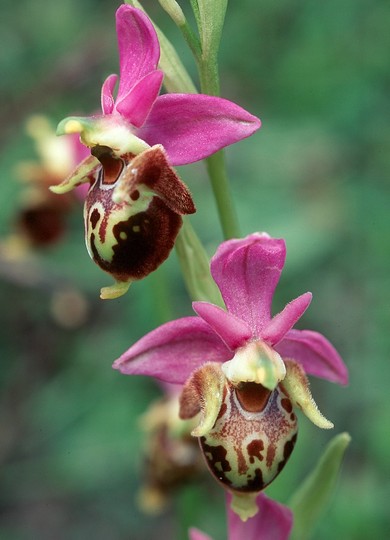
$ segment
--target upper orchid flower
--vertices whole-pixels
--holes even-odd
[[[84,183],[90,183],[91,187],[86,199],[84,216],[87,248],[92,259],[104,270],[113,276],[116,284],[102,289],[101,298],[115,298],[125,293],[132,281],[142,278],[157,268],[169,255],[181,226],[181,215],[195,212],[195,207],[186,186],[181,182],[172,167],[203,159],[220,149],[252,134],[261,125],[259,120],[237,105],[225,99],[206,95],[176,94],[159,95],[164,73],[157,68],[160,54],[159,42],[152,23],[142,11],[125,4],[117,9],[116,17],[120,62],[120,75],[118,91],[114,100],[113,93],[117,80],[117,75],[110,75],[103,84],[101,98],[102,114],[88,117],[72,117],[64,119],[58,126],[57,134],[80,133],[80,140],[91,149],[91,153],[62,183],[51,188],[53,192],[63,194]]]
[[[160,144],[164,147],[171,165],[180,165],[197,161],[209,156],[224,147],[249,136],[260,127],[260,120],[237,105],[225,99],[201,94],[168,94],[159,96],[163,78],[163,72],[157,69],[160,55],[160,49],[158,39],[152,23],[142,11],[127,5],[121,5],[116,14],[116,23],[119,49],[120,71],[119,85],[116,100],[113,96],[113,91],[117,81],[117,75],[110,75],[103,84],[101,97],[102,115],[82,118],[70,117],[63,120],[58,127],[58,134],[77,132],[81,134],[81,139],[87,146],[92,147],[97,145],[111,148],[115,156],[120,156],[127,153],[137,154],[153,145]]]
[[[288,540],[292,528],[293,518],[291,510],[285,506],[269,498],[265,494],[260,493],[256,501],[259,511],[255,517],[243,523],[234,512],[228,509],[228,540]],[[209,536],[196,529],[190,529],[190,540],[212,540]]]
[[[256,494],[270,483],[283,468],[294,447],[297,434],[297,421],[292,405],[298,406],[319,428],[334,427],[318,410],[311,395],[305,373],[343,384],[347,382],[347,370],[336,350],[321,334],[312,331],[292,329],[311,301],[311,293],[305,293],[288,304],[283,311],[271,318],[272,298],[285,261],[285,242],[281,239],[274,239],[265,234],[255,233],[243,239],[227,241],[221,244],[211,262],[211,273],[221,292],[228,311],[206,302],[194,302],[193,307],[199,317],[188,317],[167,323],[142,338],[114,363],[114,367],[125,374],[146,374],[169,382],[185,383],[182,391],[180,414],[182,418],[191,418],[200,413],[199,424],[191,433],[198,438],[210,471],[233,495],[232,507],[244,520],[258,512],[255,502]]]
[[[74,187],[87,180],[91,183],[84,205],[85,239],[88,251],[93,261],[116,280],[113,285],[101,289],[101,299],[116,298],[124,294],[134,280],[142,279],[157,268],[168,256],[174,245],[175,240],[182,224],[182,215],[195,212],[195,207],[188,189],[169,164],[162,145],[156,145],[136,155],[129,153],[116,158],[109,147],[97,146],[93,148],[92,155],[79,165],[70,179],[57,186],[52,186],[51,190],[57,193],[66,192],[70,186]],[[88,171],[89,163],[96,159],[98,164]]]

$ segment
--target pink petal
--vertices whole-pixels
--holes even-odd
[[[124,374],[133,375],[148,375],[172,383],[184,383],[191,373],[206,362],[213,361],[222,362],[231,358],[232,354],[217,335],[213,332],[209,325],[197,317],[187,317],[166,323],[143,337],[114,362],[113,367]]]
[[[157,68],[160,54],[160,48],[156,33],[151,22],[145,14],[140,10],[124,4],[119,7],[116,13],[116,25],[118,41],[120,66],[120,80],[117,99],[118,101],[128,94],[132,87],[141,79],[146,75]]]
[[[90,153],[90,149],[80,142],[80,135],[77,133],[71,133],[73,134],[66,135],[69,139],[71,147],[72,159],[72,166],[76,167],[79,163],[85,159]]]
[[[199,530],[194,528],[191,528],[189,532],[189,536],[190,540],[212,540],[211,537],[205,534]]]
[[[228,540],[288,540],[293,524],[293,515],[291,510],[287,507],[267,497],[264,493],[260,493],[257,499],[257,503],[259,510],[255,516],[243,522],[238,515],[228,508]]]
[[[137,135],[151,145],[162,144],[168,153],[172,165],[182,165],[197,161],[209,156],[224,147],[234,143],[249,136],[260,127],[260,120],[237,105],[225,99],[201,94],[165,94],[158,98],[145,124]]]
[[[290,330],[282,341],[275,346],[275,350],[284,358],[290,358],[300,363],[307,374],[316,376],[334,382],[344,385],[348,383],[348,372],[346,367],[339,354],[330,342],[322,334],[308,330]]]
[[[235,317],[221,308],[212,304],[205,302],[193,302],[192,306],[194,310],[204,321],[208,323],[211,327],[220,337],[231,350],[234,351],[246,343],[251,338],[252,334],[251,330],[244,321]]]
[[[286,251],[284,240],[271,238],[267,234],[254,233],[243,239],[235,240],[229,240],[221,244],[211,261],[211,273],[221,292],[227,308],[232,314],[246,322],[251,329],[254,337],[260,337],[263,329],[269,322],[271,317],[271,308],[272,298],[284,264]]]
[[[270,322],[261,333],[262,339],[272,346],[282,340],[285,335],[295,324],[301,317],[306,310],[310,303],[312,298],[312,293],[307,292],[289,303],[282,311],[272,318]]]
[[[108,76],[104,82],[102,86],[101,95],[101,105],[103,114],[112,114],[114,107],[114,102],[113,93],[118,77],[117,75],[113,74]]]
[[[121,100],[117,102],[115,109],[135,126],[140,127],[145,121],[154,103],[158,97],[164,75],[162,71],[156,70],[146,75],[132,88],[128,94],[121,98]]]

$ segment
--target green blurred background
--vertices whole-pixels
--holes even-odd
[[[335,433],[348,431],[352,437],[334,496],[315,532],[314,539],[380,540],[390,538],[389,502],[390,407],[388,398],[390,305],[389,174],[390,170],[389,89],[390,12],[387,0],[278,0],[241,0],[229,4],[220,58],[222,95],[239,103],[261,118],[264,126],[256,135],[226,150],[227,161],[243,233],[261,230],[287,238],[287,262],[275,299],[275,311],[306,290],[313,291],[314,301],[298,327],[322,331],[338,348],[350,370],[350,385],[344,389],[320,380],[312,380],[312,391],[323,413],[335,422]],[[138,417],[160,393],[153,381],[122,376],[111,369],[111,362],[138,338],[167,318],[191,314],[191,306],[180,277],[175,253],[155,275],[133,285],[126,297],[103,303],[97,291],[111,280],[90,261],[84,247],[81,208],[69,215],[66,237],[58,245],[35,252],[34,258],[14,264],[0,258],[1,321],[0,326],[0,538],[13,540],[48,539],[185,539],[188,525],[198,526],[217,540],[225,538],[223,496],[218,487],[206,479],[180,489],[161,516],[147,517],[137,507],[136,496],[142,481],[143,436]],[[25,121],[31,114],[44,113],[55,122],[72,113],[89,113],[99,108],[100,84],[109,73],[118,71],[114,13],[119,3],[100,0],[20,1],[1,0],[0,107],[0,227],[2,243],[14,229],[22,187],[14,169],[19,162],[36,158],[34,144],[25,132]],[[302,417],[297,447],[283,473],[267,492],[284,503],[315,463],[332,434],[318,430]],[[180,172],[192,191],[199,211],[191,221],[212,255],[222,237],[203,164],[181,167]],[[193,62],[177,29],[155,0],[147,0],[143,5],[176,45],[190,73],[196,78]],[[161,281],[172,301],[168,311],[161,306]],[[58,317],[58,301],[69,317]]]

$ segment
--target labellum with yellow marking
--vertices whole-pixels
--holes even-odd
[[[173,246],[182,223],[181,215],[195,212],[195,208],[189,191],[168,163],[166,156],[161,146],[157,145],[135,156],[130,154],[117,158],[113,156],[108,148],[96,147],[92,152],[103,165],[87,196],[84,212],[87,248],[90,255],[99,266],[114,277],[118,285],[101,291],[103,298],[116,297],[118,293],[125,292],[132,281],[143,278],[156,269],[168,256]]]
[[[125,293],[132,281],[142,279],[157,268],[168,256],[173,247],[182,223],[182,215],[194,213],[195,207],[190,194],[187,188],[169,164],[162,145],[157,145],[136,155],[130,153],[117,158],[108,147],[97,146],[92,149],[92,156],[83,162],[70,178],[66,179],[61,185],[51,189],[59,193],[63,193],[84,182],[91,181],[91,186],[85,201],[84,212],[86,243],[91,258],[105,271],[112,275],[116,283],[101,290],[101,299],[115,298]]]
[[[180,401],[181,405],[180,414],[182,419],[191,418],[200,412],[200,423],[191,433],[198,437],[201,449],[207,465],[212,475],[227,489],[233,494],[233,506],[238,506],[238,512],[244,520],[253,516],[257,510],[254,503],[257,494],[273,481],[282,470],[293,450],[297,437],[297,419],[288,395],[279,385],[272,391],[257,383],[247,382],[232,384],[225,376],[219,363],[209,363],[196,370],[184,386]],[[219,391],[215,391],[216,386],[220,387]]]

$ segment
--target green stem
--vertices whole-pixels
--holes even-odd
[[[149,280],[153,293],[153,304],[156,317],[156,324],[162,324],[174,318],[172,302],[169,285],[164,267],[160,267],[157,271],[153,273],[149,276]]]
[[[213,303],[222,307],[224,306],[222,298],[218,288],[211,276],[209,258],[201,242],[187,217],[183,218],[183,225],[175,243],[176,251],[182,272],[185,284],[189,295],[192,300],[199,300]]]
[[[210,95],[219,96],[220,92],[220,88],[218,68],[218,61],[216,55],[210,55],[206,57],[203,55],[197,55],[197,61],[198,63],[201,91]]]
[[[213,191],[216,202],[219,217],[223,233],[225,239],[241,237],[240,230],[228,179],[223,151],[219,151],[206,159],[206,164]]]
[[[206,158],[206,164],[216,203],[220,222],[225,240],[231,238],[240,236],[240,229],[227,174],[224,152],[222,150]],[[219,96],[219,84],[218,63],[216,55],[205,57],[198,57],[200,80],[202,93]]]
[[[198,38],[191,27],[186,20],[185,24],[179,26],[184,38],[189,46],[193,54],[195,59],[199,58],[201,54],[201,47],[200,42]]]

